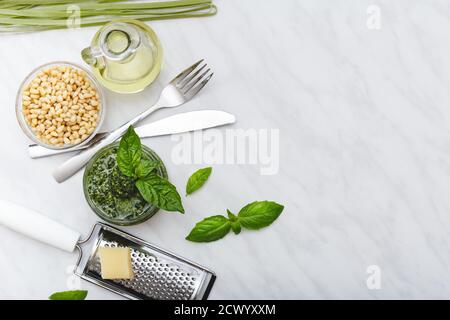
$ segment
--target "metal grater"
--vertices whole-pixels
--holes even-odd
[[[201,300],[207,298],[214,282],[216,277],[213,272],[201,266],[153,245],[118,229],[102,223],[96,223],[87,239],[78,242],[76,247],[79,251],[79,256],[74,273],[84,279],[125,297],[131,299],[144,300],[148,299],[167,300]],[[97,253],[99,247],[130,247],[132,254],[132,265],[134,273],[134,278],[130,280],[106,280],[101,278],[100,261]],[[82,247],[86,246],[91,249],[89,255],[83,255]]]
[[[79,240],[81,234],[46,217],[35,211],[0,199],[0,224],[29,237],[68,252],[72,252],[76,248],[80,253],[73,273],[84,279],[125,297],[132,299],[192,300],[206,299],[208,296],[216,277],[213,272],[201,266],[148,243],[123,231],[102,223],[96,223],[87,239]],[[101,277],[99,256],[97,256],[98,248],[103,247],[129,247],[132,251],[132,266],[134,273],[134,278],[130,280],[106,280]],[[82,246],[87,248],[88,254],[83,254]]]

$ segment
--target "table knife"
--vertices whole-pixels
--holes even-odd
[[[139,126],[135,129],[136,133],[142,138],[166,135],[181,133],[211,128],[234,123],[236,120],[235,116],[227,112],[216,110],[202,110],[176,114],[151,123]],[[87,144],[80,147],[76,147],[58,150],[50,149],[35,144],[29,145],[28,149],[30,157],[34,159],[49,156],[70,152],[83,150],[93,143],[105,133],[99,133]]]

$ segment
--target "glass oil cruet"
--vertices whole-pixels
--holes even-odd
[[[162,49],[159,40],[154,32],[149,26],[142,22],[134,20],[121,20],[114,21],[104,26],[95,34],[90,47],[83,49],[81,53],[83,60],[90,65],[95,76],[105,87],[113,91],[121,93],[133,93],[141,91],[155,80],[160,71],[162,62]]]

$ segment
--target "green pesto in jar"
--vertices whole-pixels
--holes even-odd
[[[135,185],[134,179],[126,176],[121,172],[117,164],[116,155],[119,144],[114,144],[99,151],[93,158],[86,169],[84,180],[84,184],[85,194],[88,202],[97,215],[106,221],[120,225],[130,225],[139,223],[146,220],[159,210],[144,200]],[[143,150],[142,159],[160,161],[159,157],[149,148],[143,146]],[[155,172],[162,177],[167,177],[166,171],[163,165]]]

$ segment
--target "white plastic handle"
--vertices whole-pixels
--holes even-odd
[[[73,251],[80,237],[80,234],[57,222],[48,218],[37,212],[6,201],[0,200],[0,224],[26,236],[69,252]]]

